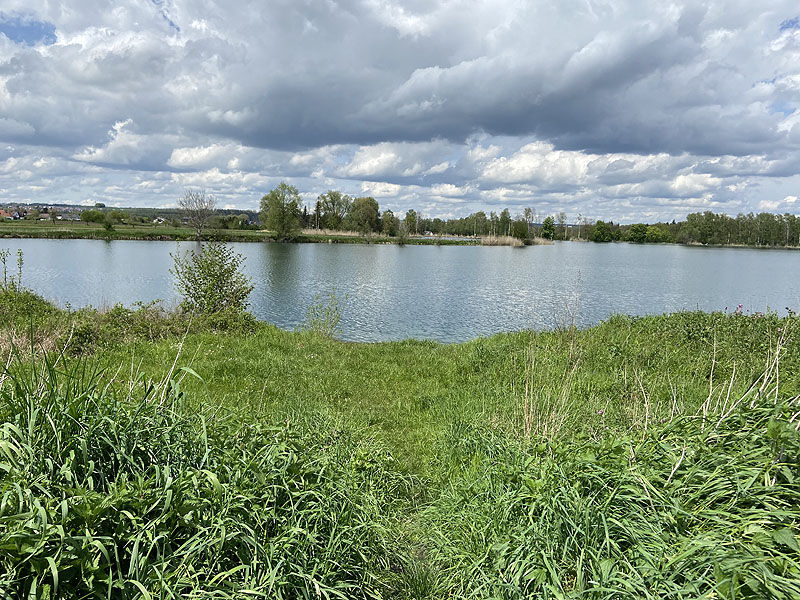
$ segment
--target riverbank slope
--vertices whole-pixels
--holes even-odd
[[[240,315],[192,319],[155,309],[62,312],[28,293],[0,297],[3,353],[12,352],[0,389],[3,489],[14,490],[0,508],[0,588],[10,595],[96,593],[138,597],[206,592],[230,597],[543,598],[615,594],[620,597],[797,596],[800,576],[797,397],[800,392],[800,357],[795,316],[687,313],[645,318],[616,317],[591,329],[507,334],[450,345],[419,341],[373,344],[342,343],[311,332],[287,332]]]

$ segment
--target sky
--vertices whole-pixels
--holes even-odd
[[[0,202],[103,204],[110,206],[174,206],[185,190],[205,190],[222,207],[257,211],[261,197],[282,181],[298,187],[307,206],[328,189],[377,198],[381,207],[401,214],[410,207],[430,217],[456,218],[479,210],[518,213],[530,206],[541,217],[564,211],[571,222],[585,218],[630,222],[681,219],[691,212],[800,212],[800,10],[796,0],[649,2],[638,0],[287,0],[220,2],[213,0],[131,0],[67,2],[4,0],[0,14]]]

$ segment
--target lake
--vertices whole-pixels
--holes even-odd
[[[733,310],[740,303],[746,312],[800,308],[800,252],[781,250],[563,242],[548,246],[492,247],[242,243],[231,245],[246,258],[245,266],[255,285],[250,309],[256,317],[288,329],[298,327],[315,297],[333,292],[345,299],[340,338],[353,341],[375,341],[417,338],[454,342],[505,331],[550,328],[574,323],[581,327],[593,325],[615,313],[642,315],[688,310]],[[2,239],[0,248],[24,250],[23,285],[60,305],[102,307],[161,299],[169,307],[180,301],[173,287],[170,253],[198,247],[195,243],[78,240]],[[9,257],[10,271],[16,271],[15,256]]]

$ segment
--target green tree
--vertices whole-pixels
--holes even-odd
[[[330,190],[325,194],[318,196],[319,209],[322,223],[325,228],[336,230],[341,229],[344,220],[351,210],[352,198],[338,191]]]
[[[631,226],[628,233],[628,241],[635,243],[645,243],[647,240],[648,225],[639,223]]]
[[[528,224],[524,217],[519,217],[512,222],[511,227],[511,235],[516,238],[525,241],[528,239],[528,235],[529,231]]]
[[[244,312],[248,305],[248,298],[253,288],[250,279],[240,271],[245,258],[236,253],[225,242],[213,241],[202,245],[200,251],[191,250],[187,253],[171,255],[174,263],[171,272],[174,276],[176,289],[183,297],[182,307],[189,312],[211,314],[226,311]]]
[[[112,222],[120,223],[126,220],[130,216],[126,212],[114,209],[108,213],[108,219]]]
[[[552,216],[548,216],[548,217],[544,219],[541,229],[541,236],[546,239],[554,239],[556,231],[555,226],[555,220]]]
[[[379,206],[377,201],[371,197],[359,197],[353,201],[350,213],[350,222],[354,228],[363,234],[379,231]]]
[[[292,240],[300,231],[301,207],[301,199],[297,188],[282,182],[261,199],[261,219],[268,229],[274,232],[277,240]]]
[[[102,223],[105,218],[103,211],[97,210],[88,209],[81,212],[81,219],[83,222],[96,223]]]
[[[381,220],[381,228],[383,233],[388,236],[396,236],[399,228],[399,220],[389,208],[382,213]]]
[[[418,231],[418,215],[416,211],[410,208],[406,213],[404,218],[404,222],[406,227],[406,232],[409,234],[416,234]]]
[[[510,230],[512,218],[509,211],[506,207],[501,213],[499,217],[499,228],[498,235],[510,235]]]
[[[670,236],[669,232],[656,225],[651,225],[647,227],[645,238],[646,243],[661,243],[670,241]]]
[[[590,240],[594,242],[610,242],[614,238],[612,230],[609,224],[601,220],[598,220],[595,225],[589,237]]]

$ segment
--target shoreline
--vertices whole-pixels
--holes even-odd
[[[164,231],[132,227],[124,227],[110,231],[99,228],[88,227],[84,230],[55,227],[51,229],[31,226],[31,231],[24,231],[28,227],[10,226],[0,223],[0,239],[84,239],[104,241],[124,240],[129,241],[162,241],[191,242],[216,240],[228,242],[349,244],[417,245],[426,246],[446,245],[451,246],[511,246],[511,244],[483,244],[483,238],[472,239],[456,236],[426,236],[408,237],[401,241],[398,237],[379,236],[314,234],[303,233],[288,242],[278,242],[271,233],[261,230],[215,230],[199,239],[194,232],[188,229],[171,229]],[[708,244],[672,242],[658,243],[640,243],[617,241],[611,241],[606,244],[626,243],[643,246],[673,245],[694,248],[719,248],[799,251],[800,246],[776,246],[733,244]],[[578,239],[567,240],[551,240],[547,245],[537,241],[521,246],[552,245],[555,241],[585,243],[590,240]]]
[[[94,229],[84,231],[65,229],[42,230],[29,232],[18,229],[4,230],[0,225],[0,239],[84,239],[104,241],[126,240],[131,241],[165,241],[188,242],[217,240],[231,242],[278,243],[270,232],[251,230],[236,231],[224,230],[215,230],[199,239],[193,232],[174,231],[164,232],[130,229],[119,231],[109,231]],[[386,236],[318,235],[301,234],[289,243],[374,244],[409,245],[440,245],[481,246],[481,239],[470,240],[461,238],[438,237],[440,236],[407,238],[403,240]]]

